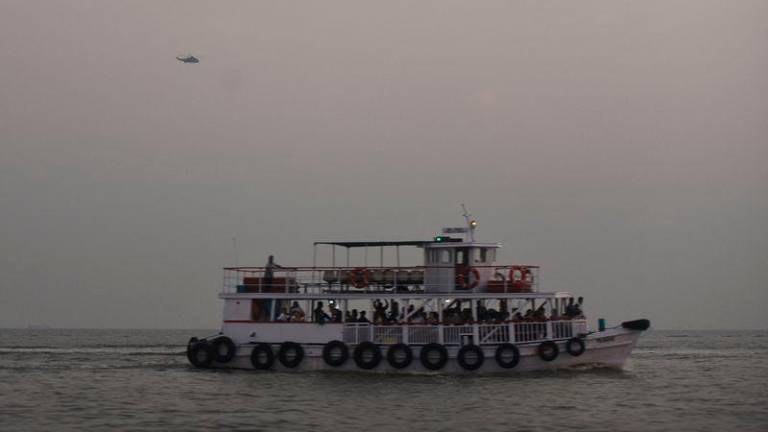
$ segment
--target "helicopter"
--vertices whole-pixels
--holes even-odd
[[[177,56],[176,59],[184,63],[199,63],[199,59],[192,55],[188,55],[186,56]]]

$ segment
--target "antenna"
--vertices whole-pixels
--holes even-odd
[[[234,254],[235,263],[235,267],[239,267],[238,251],[237,246],[236,237],[232,237],[233,248]]]
[[[474,231],[477,225],[476,221],[471,219],[471,214],[469,214],[464,203],[461,203],[464,218],[467,225],[467,233],[468,231],[470,241],[473,242],[475,241],[474,236]]]

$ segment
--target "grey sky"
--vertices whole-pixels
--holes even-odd
[[[592,318],[624,319],[648,316],[658,328],[768,328],[768,1],[403,1],[294,2],[22,1],[0,0],[0,327],[40,324],[75,327],[216,327],[220,316],[220,266],[233,263],[232,237],[237,236],[240,264],[261,265],[272,252],[281,264],[310,264],[312,240],[430,238],[440,227],[461,223],[459,203],[466,202],[480,222],[479,239],[505,243],[501,261],[541,264],[543,286],[584,294]],[[173,57],[188,52],[200,57],[201,64],[187,66]]]

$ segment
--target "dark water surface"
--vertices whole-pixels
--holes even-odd
[[[531,430],[644,431],[690,430],[695,431],[768,431],[768,331],[652,331],[642,338],[625,371],[587,370],[484,377],[422,377],[327,373],[297,374],[195,370],[188,366],[183,351],[188,336],[212,334],[206,331],[130,330],[0,330],[0,431],[67,430],[221,430],[394,431],[486,430],[523,431]]]

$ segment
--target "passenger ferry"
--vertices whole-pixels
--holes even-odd
[[[234,368],[279,371],[305,371],[326,370],[424,374],[429,373],[462,374],[498,373],[592,366],[622,368],[641,334],[651,323],[645,319],[629,321],[608,329],[600,319],[598,331],[590,331],[583,309],[583,300],[567,292],[540,290],[540,267],[531,265],[502,265],[495,261],[500,244],[474,241],[477,223],[465,213],[465,227],[443,229],[441,234],[430,240],[404,241],[347,241],[314,243],[312,267],[282,267],[270,259],[265,267],[225,267],[222,293],[223,323],[219,334],[199,339],[191,338],[186,349],[190,364],[202,368]],[[416,248],[424,263],[416,266],[400,265],[401,248]],[[330,252],[331,266],[318,266],[318,252]],[[350,251],[363,256],[363,263],[350,264]],[[344,265],[337,265],[337,251],[346,251]],[[386,250],[395,257],[395,263],[385,263]]]

